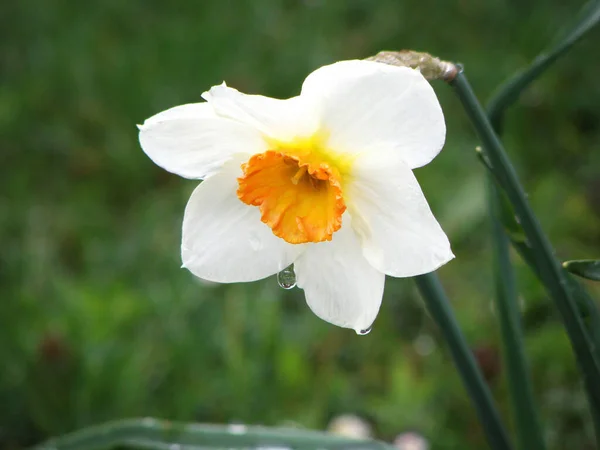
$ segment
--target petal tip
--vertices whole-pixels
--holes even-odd
[[[432,270],[424,273],[428,273],[436,271],[446,264],[448,263],[456,257],[453,253],[450,248],[448,248],[447,253],[442,257],[440,257],[437,263]],[[417,274],[420,275],[422,274]]]
[[[224,89],[230,89],[227,85],[225,81],[224,80],[221,84],[212,86],[209,90],[202,93],[201,97],[208,102],[210,102],[215,94]]]

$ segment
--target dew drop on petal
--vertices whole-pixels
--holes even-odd
[[[280,287],[287,290],[292,288],[296,286],[296,276],[293,268],[293,264],[292,264],[277,274],[277,280]]]
[[[356,330],[357,335],[366,335],[370,333],[372,329],[372,326],[365,329],[360,330]]]

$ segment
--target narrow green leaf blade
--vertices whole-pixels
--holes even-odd
[[[531,247],[535,268],[552,298],[559,312],[575,353],[590,396],[590,402],[600,406],[600,361],[595,353],[594,345],[581,317],[581,313],[573,296],[568,287],[568,276],[555,257],[554,251],[530,206],[517,174],[491,124],[463,72],[461,70],[451,83],[463,105],[481,140],[498,182],[506,194],[517,215],[526,235],[527,245]]]
[[[524,89],[536,79],[573,45],[597,24],[600,20],[600,1],[590,0],[581,10],[566,33],[547,51],[538,55],[528,67],[518,72],[498,88],[488,104],[487,112],[489,120],[494,130],[500,133],[505,111],[519,96]],[[561,281],[566,285],[570,295],[575,301],[588,331],[593,354],[597,367],[600,360],[600,312],[592,299],[577,281],[564,274]],[[548,284],[544,282],[546,272],[538,263],[536,254],[527,241],[523,241],[516,236],[509,234],[513,244],[538,277],[549,288]],[[597,378],[592,378],[588,375],[585,379],[585,384],[590,402],[597,441],[600,445],[600,403],[596,386],[600,384]],[[492,167],[488,166],[501,185],[507,179],[496,173]],[[582,352],[575,349],[579,356]],[[590,367],[589,363],[583,363]]]
[[[500,131],[503,117],[505,110],[516,101],[523,90],[536,79],[552,64],[600,21],[600,1],[590,0],[580,11],[566,33],[557,42],[554,46],[538,55],[529,66],[519,71],[499,87],[488,104],[488,116],[495,130]]]
[[[498,218],[502,210],[501,206],[503,198],[489,175],[488,178],[488,202],[494,248],[494,267],[496,292],[495,301],[497,314],[500,325],[502,344],[506,368],[507,379],[519,450],[545,450],[545,445],[540,425],[538,410],[535,405],[525,354],[521,318],[518,303],[515,277],[510,258],[508,239]],[[517,224],[512,213],[509,217]]]
[[[120,448],[140,448],[152,450],[173,450],[180,449],[191,450],[228,448],[232,449],[285,448],[302,450],[319,448],[328,449],[394,450],[392,446],[381,442],[370,440],[358,440],[334,435],[319,431],[285,428],[275,428],[258,426],[194,424],[164,421],[150,418],[121,420],[90,427],[59,437],[51,439],[35,447],[34,450],[90,450]]]
[[[591,259],[587,260],[577,260],[567,261],[563,263],[563,267],[568,271],[572,273],[581,277],[596,281],[600,281],[600,260],[594,260]]]

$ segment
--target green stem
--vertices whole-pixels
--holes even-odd
[[[575,303],[569,294],[567,276],[559,263],[554,256],[554,251],[550,245],[529,205],[524,191],[519,181],[515,170],[509,160],[482,107],[479,103],[462,69],[451,83],[463,105],[481,140],[496,177],[507,195],[516,212],[534,254],[535,262],[541,277],[556,305],[564,324],[577,358],[578,363],[592,397],[590,400],[600,406],[600,366],[594,357],[592,344]]]
[[[538,412],[535,406],[524,350],[523,335],[514,273],[510,259],[509,246],[509,241],[498,218],[499,214],[499,193],[492,179],[488,175],[488,202],[495,252],[495,276],[496,292],[495,299],[496,309],[500,325],[504,356],[507,372],[507,380],[519,446],[520,450],[541,450],[545,449],[544,439],[540,428]]]
[[[450,349],[452,357],[476,409],[491,448],[495,450],[508,450],[512,448],[489,389],[480,372],[471,350],[467,344],[450,307],[449,302],[438,278],[434,273],[414,277],[416,282],[428,309],[433,319],[439,327]]]

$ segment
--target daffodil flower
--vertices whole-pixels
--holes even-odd
[[[303,288],[308,305],[317,316],[333,324],[359,331],[370,328],[379,311],[386,276],[409,277],[433,271],[453,258],[448,239],[432,213],[411,169],[426,165],[440,152],[445,140],[444,116],[433,89],[417,70],[358,60],[339,62],[319,68],[306,78],[299,96],[283,100],[241,93],[223,84],[202,94],[206,102],[177,106],[153,116],[140,127],[139,140],[144,151],[159,166],[182,177],[205,180],[193,191],[183,218],[182,254],[183,266],[202,279],[223,283],[255,281],[271,276],[294,264],[298,287]]]

